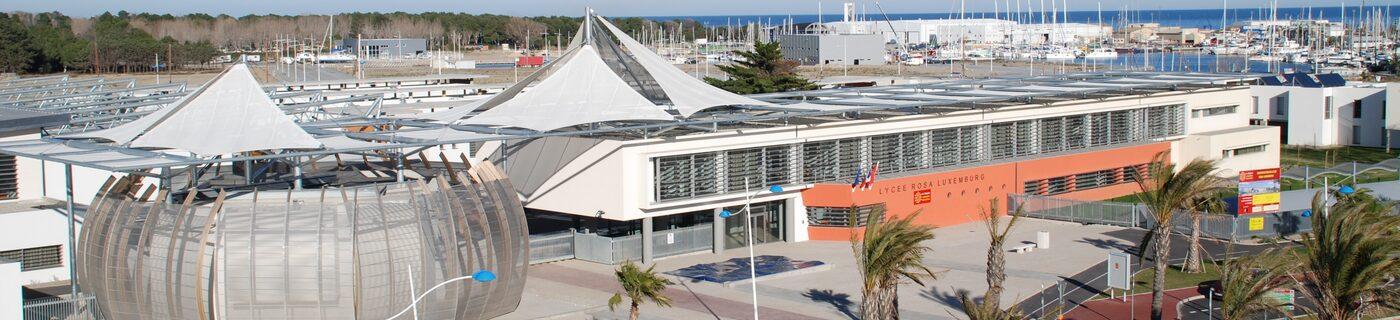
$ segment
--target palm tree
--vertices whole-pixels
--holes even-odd
[[[860,238],[853,231],[851,240],[856,262],[863,280],[860,318],[869,320],[898,319],[897,287],[904,279],[924,286],[924,280],[937,278],[934,273],[924,265],[922,259],[931,249],[923,245],[923,241],[933,240],[934,236],[932,230],[936,227],[929,225],[919,225],[914,223],[920,212],[916,212],[904,218],[893,217],[880,222],[884,210],[876,210],[867,217],[866,227]]]
[[[1217,198],[1207,198],[1203,199],[1198,199],[1202,202],[1196,206],[1202,210],[1189,210],[1191,220],[1188,250],[1187,256],[1182,266],[1182,272],[1187,273],[1198,273],[1203,272],[1200,245],[1200,224],[1203,216],[1212,212],[1222,213],[1225,207],[1223,201]]]
[[[988,303],[990,300],[986,298],[980,303],[971,298],[966,290],[958,290],[957,296],[962,307],[961,309],[968,320],[1019,320],[1030,319],[1014,308],[1003,310]]]
[[[1022,211],[1019,207],[1011,214],[1004,228],[1001,226],[1002,222],[999,212],[997,199],[990,199],[989,204],[989,209],[980,214],[990,237],[989,246],[987,253],[986,273],[988,288],[984,296],[984,302],[994,309],[999,309],[999,304],[1005,278],[1005,253],[1004,244],[1009,233],[1020,219]]]
[[[1223,319],[1230,320],[1246,319],[1250,316],[1261,312],[1280,311],[1288,303],[1271,298],[1268,294],[1289,284],[1281,278],[1288,275],[1288,264],[1284,262],[1284,258],[1276,252],[1269,250],[1260,254],[1240,258],[1227,262],[1222,272],[1220,282],[1222,299],[1220,305],[1220,314]]]
[[[1020,319],[1024,316],[1014,309],[1004,310],[1000,309],[1000,299],[1005,279],[1005,240],[1022,215],[1019,206],[1010,216],[1003,228],[997,199],[990,199],[989,207],[980,214],[990,238],[987,258],[986,279],[988,288],[980,303],[971,298],[966,290],[958,290],[958,297],[963,313],[970,320],[1001,320]]]
[[[1312,232],[1302,236],[1303,251],[1294,254],[1294,260],[1300,263],[1300,279],[1296,279],[1301,293],[1315,301],[1317,318],[1325,320],[1356,319],[1366,307],[1394,310],[1400,309],[1400,288],[1388,282],[1400,274],[1400,234],[1400,217],[1389,214],[1395,209],[1394,204],[1381,202],[1364,190],[1351,195],[1337,194],[1337,202],[1328,207],[1321,191],[1313,199]]]
[[[1157,222],[1147,233],[1139,243],[1139,257],[1145,257],[1149,252],[1154,265],[1153,294],[1151,320],[1161,320],[1167,262],[1171,237],[1170,233],[1174,214],[1177,210],[1194,211],[1203,199],[1213,195],[1221,186],[1221,180],[1211,174],[1215,169],[1213,161],[1194,160],[1174,170],[1173,166],[1168,164],[1169,155],[1166,151],[1154,155],[1153,165],[1149,166],[1147,176],[1135,178],[1142,191],[1137,196],[1148,212]]]
[[[638,319],[640,305],[648,300],[661,307],[670,307],[671,299],[664,294],[665,287],[674,284],[671,280],[659,276],[654,272],[655,264],[644,271],[630,260],[625,262],[614,272],[623,289],[623,293],[617,293],[609,299],[608,303],[610,310],[615,310],[616,306],[622,303],[624,293],[631,302],[629,319],[634,320]]]

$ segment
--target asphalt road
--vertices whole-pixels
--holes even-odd
[[[1082,303],[1108,290],[1106,275],[1106,261],[1088,268],[1074,276],[1062,278],[1063,294],[1060,287],[1052,286],[1038,294],[1030,296],[1017,305],[1018,309],[1038,318],[1045,314],[1050,314],[1058,310],[1063,296],[1063,312],[1067,312]],[[1248,255],[1258,253],[1276,246],[1231,244],[1225,241],[1218,241],[1202,238],[1203,259],[1221,258]],[[1104,247],[1120,249],[1133,255],[1136,251],[1132,244],[1141,240],[1147,231],[1139,229],[1126,229],[1106,234],[1124,241],[1117,243],[1105,243]],[[1179,263],[1185,259],[1189,245],[1189,237],[1173,234],[1168,263]],[[1151,261],[1145,259],[1140,262],[1134,260],[1133,269],[1134,274],[1144,269],[1143,265]]]
[[[1177,309],[1179,319],[1184,320],[1224,320],[1220,313],[1220,309],[1219,300],[1209,301],[1202,295],[1197,298],[1184,301],[1178,304]],[[1248,317],[1250,319],[1287,319],[1290,317],[1278,312],[1269,312],[1268,316],[1260,315]],[[1299,297],[1295,297],[1295,303],[1302,307],[1307,308],[1312,306],[1310,300]],[[1300,313],[1295,310],[1295,314]]]

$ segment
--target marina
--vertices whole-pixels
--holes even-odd
[[[575,8],[566,1],[473,4],[469,9],[419,3],[265,4],[274,14],[249,13],[208,4],[208,13],[141,12],[142,4],[1,4],[0,65],[0,320],[231,319],[655,319],[1094,319],[1386,318],[1398,315],[1393,279],[1400,223],[1400,140],[1400,64],[1400,29],[1388,6],[1282,7],[1278,0],[1245,5],[1221,1],[1216,9],[1161,9],[1155,3],[1054,0],[922,3],[812,2],[810,6],[716,0],[700,10],[683,1],[659,8],[637,0]],[[1335,294],[1336,270],[1359,265],[1383,269]],[[1345,252],[1330,243],[1361,240],[1376,252]]]

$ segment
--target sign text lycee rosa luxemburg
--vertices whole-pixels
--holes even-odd
[[[930,179],[922,179],[905,183],[893,184],[878,187],[877,192],[881,195],[912,191],[919,191],[930,190],[936,187],[941,187],[955,185],[965,183],[982,181],[986,179],[985,173],[976,173],[953,177]]]

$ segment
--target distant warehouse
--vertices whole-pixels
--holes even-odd
[[[777,36],[784,58],[800,62],[805,65],[826,64],[844,65],[883,64],[885,52],[885,40],[879,35],[873,34],[788,34]]]
[[[426,44],[426,39],[416,38],[367,39],[352,39],[343,40],[343,46],[351,51],[350,53],[360,55],[362,50],[365,58],[395,58],[418,57],[425,55],[427,51]]]

